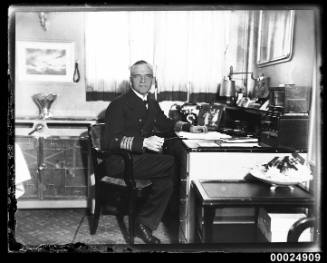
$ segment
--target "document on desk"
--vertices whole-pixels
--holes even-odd
[[[224,143],[258,143],[258,138],[248,137],[233,137],[231,138],[223,138],[221,141]]]
[[[198,141],[197,143],[199,147],[217,147],[221,146],[214,141],[204,140],[202,141]]]
[[[258,138],[244,137],[232,137],[234,138],[222,139],[220,141],[220,146],[225,147],[260,147],[260,145],[258,143]]]
[[[193,148],[203,147],[203,148],[226,147],[261,147],[258,143],[258,138],[248,137],[233,137],[229,135],[222,133],[214,131],[210,131],[206,133],[200,133],[180,132],[176,132],[177,136],[182,139],[187,139],[183,141],[188,147]]]
[[[178,136],[181,138],[187,139],[202,140],[215,140],[232,138],[230,135],[222,133],[215,131],[211,131],[204,133],[195,133],[180,131],[182,132],[176,132],[177,136]]]
[[[259,147],[259,144],[255,142],[230,142],[214,141],[210,141],[200,140],[196,142],[199,147]]]
[[[262,147],[257,143],[240,143],[242,142],[234,143],[235,142],[231,143],[227,143],[223,142],[219,145],[222,147]]]

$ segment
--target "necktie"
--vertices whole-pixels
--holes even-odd
[[[148,108],[148,101],[147,100],[143,100],[144,104],[146,108],[147,110]]]

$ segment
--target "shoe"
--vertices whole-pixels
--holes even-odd
[[[138,224],[136,227],[135,232],[136,236],[137,236],[143,240],[146,244],[160,244],[161,242],[159,239],[152,235],[152,231],[146,226],[142,224]]]

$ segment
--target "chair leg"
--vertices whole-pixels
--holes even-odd
[[[98,201],[96,201],[95,204],[94,214],[91,217],[90,231],[91,235],[94,235],[96,232],[98,226],[99,220],[101,209],[100,205]]]
[[[129,220],[129,243],[130,245],[134,245],[135,231],[135,213],[136,205],[135,194],[133,191],[130,196],[129,205],[129,210],[128,214]]]
[[[134,211],[132,211],[130,215],[129,213],[129,243],[130,245],[134,245],[135,231],[135,218]]]

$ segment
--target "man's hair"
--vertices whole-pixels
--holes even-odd
[[[132,74],[133,71],[135,66],[143,64],[146,64],[153,72],[153,68],[152,65],[147,62],[148,61],[142,60],[138,60],[140,61],[136,61],[130,68],[130,73]]]

